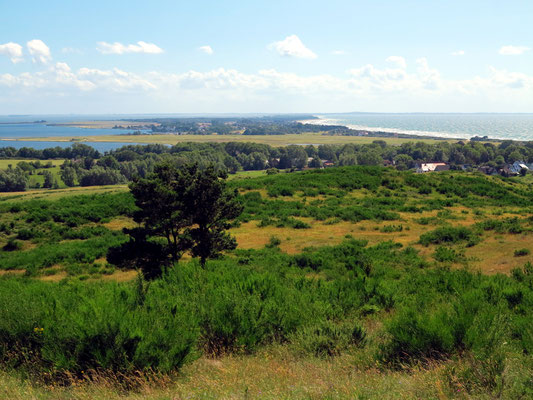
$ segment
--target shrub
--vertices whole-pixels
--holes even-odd
[[[340,354],[340,352],[350,345],[359,345],[364,342],[366,335],[363,328],[357,323],[348,323],[341,325],[336,324],[331,321],[327,320],[303,328],[291,337],[291,342],[296,350],[301,353],[312,355],[316,357],[332,357]]]
[[[419,244],[420,243],[426,246],[430,244],[452,244],[466,242],[470,246],[479,243],[479,235],[475,234],[471,229],[464,227],[442,227],[424,234],[420,236]]]
[[[19,230],[17,234],[17,238],[23,240],[29,240],[35,238],[37,235],[36,231],[31,229],[23,228]]]
[[[21,248],[21,243],[13,238],[10,238],[7,243],[3,246],[3,250],[6,251],[10,252],[18,250]],[[5,265],[4,268],[6,268]]]
[[[521,248],[523,249],[518,249],[514,251],[514,256],[517,257],[529,255],[531,252],[530,250],[526,248]]]
[[[383,226],[380,230],[380,231],[385,233],[398,232],[402,232],[403,230],[403,225],[399,224],[401,225],[389,225]]]
[[[281,244],[281,240],[277,237],[275,236],[271,236],[269,240],[269,243],[265,246],[269,248],[274,248],[279,246]]]
[[[464,258],[462,254],[459,253],[455,250],[451,248],[442,246],[438,246],[433,255],[434,259],[440,262],[456,262],[460,261]]]

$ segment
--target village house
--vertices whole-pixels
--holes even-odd
[[[513,173],[516,174],[520,174],[521,170],[524,169],[527,171],[529,171],[529,167],[522,161],[515,161],[514,163],[508,166],[509,170]]]
[[[442,162],[437,162],[435,163],[418,163],[415,165],[415,169],[417,173],[437,172],[442,171],[450,170],[450,166],[448,163]]]

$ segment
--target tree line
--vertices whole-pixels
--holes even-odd
[[[533,142],[503,141],[499,143],[485,143],[477,141],[465,142],[459,141],[454,143],[446,142],[427,143],[421,142],[406,142],[399,146],[389,145],[383,140],[375,140],[370,144],[318,145],[273,147],[267,144],[230,142],[226,143],[181,143],[171,146],[158,144],[140,145],[127,145],[103,154],[89,146],[77,143],[67,148],[55,147],[41,150],[29,148],[15,149],[11,147],[0,148],[0,158],[28,158],[41,160],[61,158],[66,159],[61,168],[60,177],[67,186],[113,185],[131,181],[135,177],[145,177],[153,171],[156,164],[163,162],[172,162],[178,167],[195,161],[201,168],[212,164],[217,169],[231,174],[241,170],[251,170],[321,168],[326,161],[328,166],[371,165],[394,164],[397,169],[404,170],[413,168],[417,162],[448,162],[453,167],[466,164],[473,167],[484,165],[499,167],[515,161],[533,162]],[[28,179],[28,167],[19,163],[14,169],[0,172],[0,191],[26,190]]]

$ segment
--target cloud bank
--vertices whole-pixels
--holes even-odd
[[[58,113],[87,111],[100,112],[183,112],[306,112],[313,110],[328,112],[356,110],[375,111],[423,111],[460,112],[492,111],[527,112],[533,108],[533,75],[490,67],[485,75],[475,75],[465,79],[448,79],[423,57],[410,64],[401,56],[391,56],[387,60],[391,66],[382,68],[369,64],[352,68],[339,75],[294,73],[272,69],[263,69],[253,73],[246,73],[235,69],[219,68],[205,71],[191,70],[179,73],[159,71],[135,73],[116,68],[103,69],[86,67],[74,69],[62,62],[43,64],[41,71],[16,74],[0,73],[0,105],[5,112],[54,112]],[[40,106],[39,110],[26,110],[34,102]]]

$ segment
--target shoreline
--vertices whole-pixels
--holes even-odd
[[[446,132],[426,131],[408,130],[389,128],[374,127],[349,124],[344,123],[340,120],[331,118],[324,118],[320,115],[315,115],[316,119],[302,120],[296,121],[300,123],[312,125],[335,126],[343,127],[353,132],[353,135],[347,134],[342,136],[353,136],[384,137],[410,139],[452,140],[463,141],[469,141],[473,139],[488,142],[500,142],[504,140],[510,140],[519,142],[527,140],[502,138],[474,135],[464,134],[465,137],[455,136],[457,134]]]

